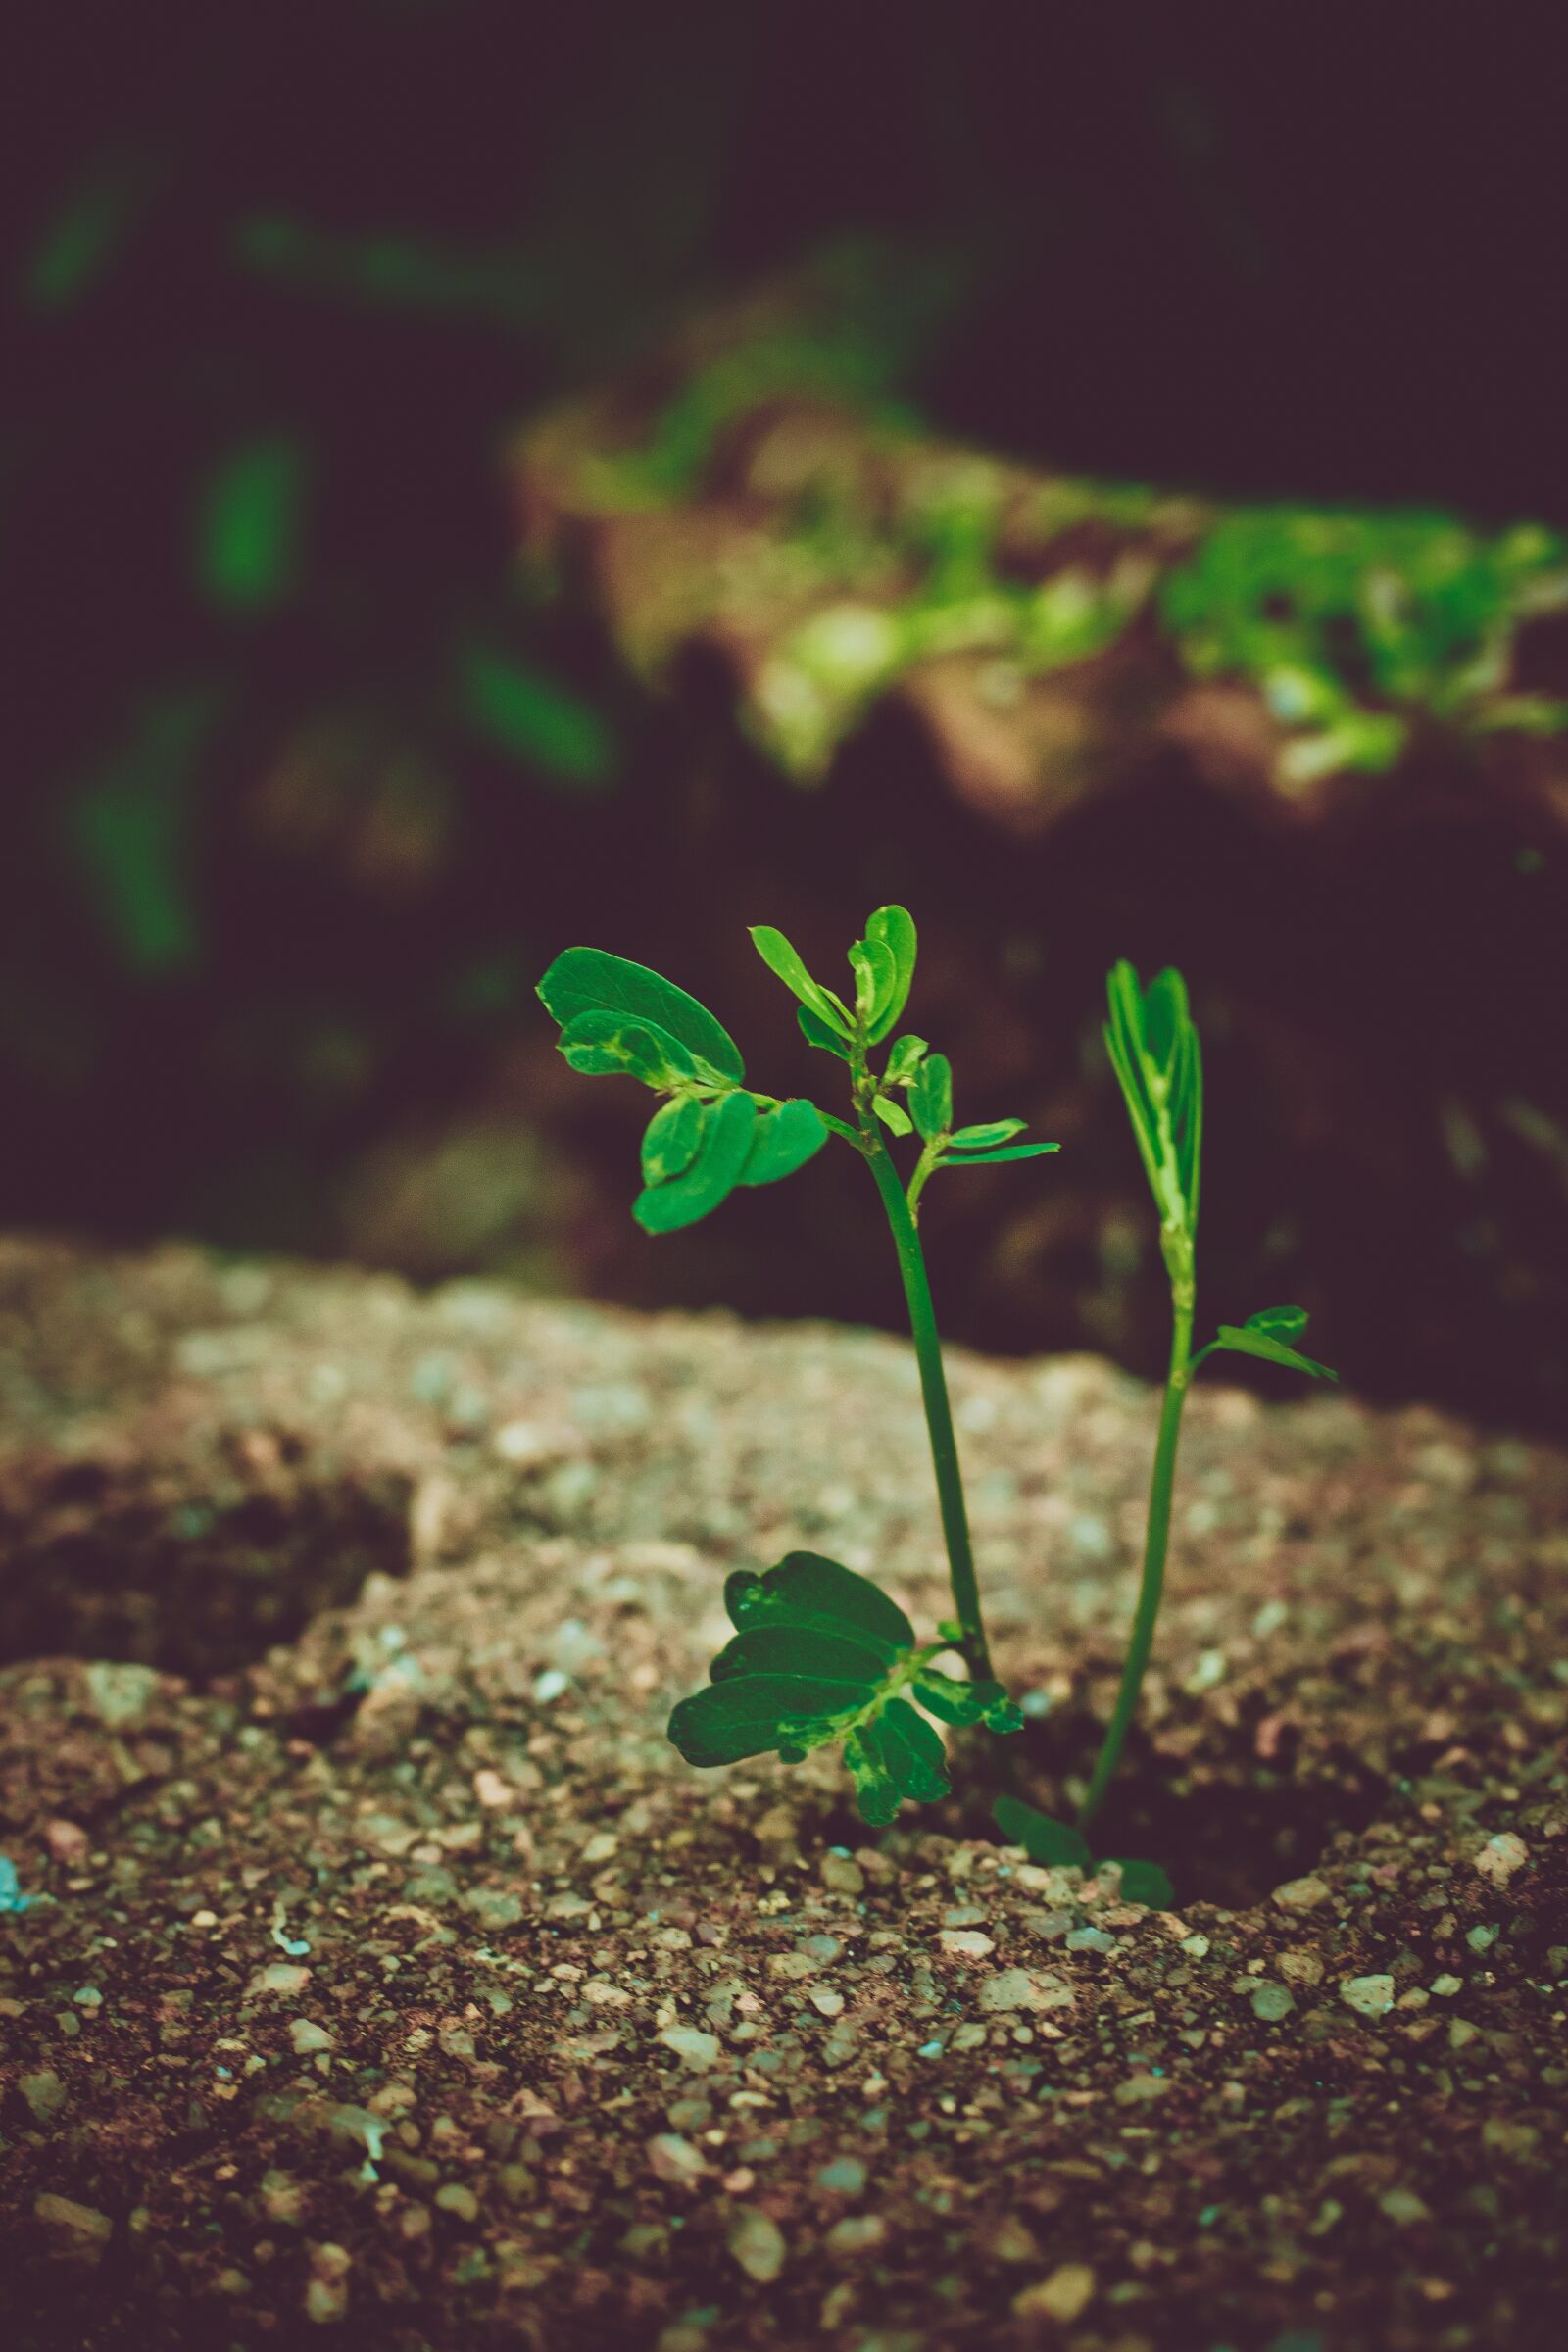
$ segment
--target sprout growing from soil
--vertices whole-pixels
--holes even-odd
[[[1055,1152],[1055,1143],[1022,1141],[1023,1119],[957,1124],[950,1061],[913,1034],[896,1035],[915,973],[916,926],[903,907],[882,906],[850,951],[852,1001],[814,980],[783,933],[763,925],[750,933],[761,958],[798,1000],[797,1019],[807,1042],[846,1064],[850,1118],[747,1088],[742,1054],[716,1019],[685,992],[645,967],[590,948],[567,949],[547,971],[537,992],[562,1028],[561,1051],[574,1069],[632,1075],[665,1098],[642,1140],[643,1188],[632,1213],[654,1235],[680,1229],[711,1213],[738,1187],[767,1184],[795,1173],[836,1135],[867,1162],[893,1235],[915,1347],[953,1593],[955,1617],[922,1643],[903,1611],[871,1581],[816,1553],[793,1552],[763,1575],[731,1575],[724,1597],[736,1633],[712,1663],[710,1686],[678,1704],[669,1723],[671,1740],[693,1765],[715,1766],[772,1750],[789,1762],[823,1744],[841,1743],[864,1819],[883,1827],[906,1800],[932,1801],[950,1792],[944,1746],[930,1720],[1004,1734],[1021,1729],[1021,1714],[994,1677],[978,1589],[954,1424],[917,1219],[924,1188],[942,1171],[1021,1160]],[[920,1149],[906,1181],[888,1142],[916,1137]],[[953,1651],[967,1669],[961,1680],[935,1662]]]
[[[1161,1251],[1171,1288],[1173,1324],[1169,1364],[1153,1462],[1142,1572],[1130,1642],[1115,1702],[1075,1828],[1052,1820],[1010,1796],[1000,1799],[993,1815],[1007,1835],[1044,1862],[1088,1864],[1089,1847],[1084,1834],[1098,1814],[1119,1764],[1152,1647],[1163,1585],[1181,1417],[1191,1379],[1206,1356],[1226,1348],[1278,1363],[1317,1378],[1337,1380],[1337,1373],[1292,1347],[1309,1319],[1299,1306],[1260,1309],[1240,1326],[1222,1324],[1214,1340],[1192,1356],[1202,1116],[1202,1058],[1182,974],[1167,967],[1143,990],[1134,966],[1122,959],[1108,976],[1104,1039],[1159,1216]],[[1123,1889],[1136,1899],[1149,1899],[1144,1865],[1123,1866]]]
[[[847,1065],[849,1119],[801,1099],[781,1100],[747,1087],[742,1054],[716,1018],[687,993],[644,966],[592,948],[569,948],[550,966],[537,991],[562,1029],[560,1049],[575,1070],[632,1076],[664,1099],[644,1134],[635,1219],[652,1235],[675,1231],[707,1217],[739,1187],[765,1185],[796,1173],[835,1135],[860,1154],[876,1185],[895,1245],[917,1360],[954,1601],[954,1617],[922,1643],[903,1610],[871,1581],[817,1553],[793,1552],[762,1575],[737,1571],[724,1589],[734,1635],[712,1662],[709,1686],[675,1706],[668,1735],[688,1763],[710,1768],[772,1750],[788,1762],[829,1743],[841,1744],[863,1819],[885,1827],[907,1801],[932,1801],[950,1793],[946,1749],[931,1721],[1004,1735],[1021,1729],[1022,1715],[995,1678],[981,1607],[954,1425],[918,1222],[924,1189],[940,1171],[1021,1160],[1056,1152],[1055,1143],[1024,1140],[1020,1118],[956,1125],[951,1063],[915,1034],[896,1034],[915,973],[916,928],[905,908],[883,906],[849,952],[852,1002],[814,979],[782,932],[760,925],[750,933],[761,958],[798,1000],[797,1019],[807,1042]],[[1152,1648],[1161,1591],[1182,1403],[1196,1366],[1215,1348],[1233,1348],[1331,1379],[1336,1377],[1289,1345],[1307,1321],[1298,1307],[1262,1310],[1190,1358],[1202,1106],[1200,1055],[1181,975],[1165,970],[1144,992],[1125,961],[1109,975],[1106,1042],[1158,1208],[1176,1323],[1155,1458],[1140,1596],[1117,1700],[1076,1827],[1053,1820],[1007,1789],[993,1807],[998,1829],[1041,1862],[1095,1867],[1087,1835],[1121,1756]],[[1155,1864],[1121,1859],[1122,1888],[1134,1900],[1169,1902],[1171,1883]],[[915,1137],[920,1149],[906,1179],[888,1144]],[[965,1666],[961,1680],[935,1662],[950,1651]]]

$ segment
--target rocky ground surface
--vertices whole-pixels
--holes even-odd
[[[1414,1409],[1374,1413],[1340,1394],[1274,1408],[1215,1384],[1191,1401],[1156,1674],[1111,1831],[1171,1867],[1180,1908],[1155,1914],[987,1840],[982,1807],[912,1814],[881,1838],[857,1824],[831,1757],[696,1775],[663,1743],[663,1719],[723,1636],[722,1576],[804,1544],[878,1575],[925,1627],[944,1609],[940,1552],[911,1357],[890,1339],[812,1325],[750,1330],[722,1316],[640,1320],[462,1284],[419,1298],[392,1280],[163,1252],[128,1262],[19,1241],[0,1252],[0,2197],[9,2341],[24,2347],[366,2341],[392,2348],[844,2346],[844,2352],[1058,2345],[1080,2352],[1471,2352],[1558,2341],[1568,2130],[1568,1455]],[[1021,1770],[1042,1802],[1086,1767],[1129,1610],[1155,1411],[1150,1392],[1091,1357],[1004,1365],[957,1356],[953,1379],[1000,1668],[1030,1708]]]

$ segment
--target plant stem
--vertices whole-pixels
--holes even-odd
[[[1139,1701],[1142,1682],[1150,1659],[1161,1598],[1182,1411],[1191,1379],[1190,1350],[1195,1302],[1195,1285],[1190,1256],[1185,1268],[1173,1274],[1172,1293],[1174,1320],[1170,1360],[1153,1463],[1141,1581],[1130,1643],[1115,1703],[1079,1817],[1079,1829],[1085,1829],[1099,1810],[1118,1764]]]
[[[896,1168],[871,1118],[862,1120],[866,1156],[879,1190],[896,1246],[919,1372],[956,1618],[962,1630],[962,1651],[972,1679],[994,1680],[981,1610],[956,1445],[933,1302],[916,1223]]]

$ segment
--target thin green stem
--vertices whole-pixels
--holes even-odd
[[[962,1630],[962,1652],[973,1680],[994,1680],[981,1610],[956,1444],[931,1293],[916,1223],[893,1160],[882,1142],[874,1117],[859,1104],[865,1154],[878,1187],[896,1246],[919,1373],[957,1623]]]
[[[1172,1292],[1174,1321],[1170,1358],[1152,1470],[1142,1575],[1130,1642],[1114,1706],[1079,1817],[1079,1828],[1086,1828],[1099,1810],[1118,1765],[1139,1701],[1142,1683],[1150,1659],[1162,1593],[1181,1416],[1193,1370],[1189,1360],[1195,1301],[1195,1285],[1189,1250],[1185,1268],[1173,1271]]]

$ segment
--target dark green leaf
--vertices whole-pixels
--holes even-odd
[[[1286,1305],[1258,1311],[1247,1317],[1244,1329],[1265,1333],[1277,1339],[1289,1340],[1304,1331],[1309,1319],[1307,1312],[1298,1306]]]
[[[852,1637],[878,1649],[889,1659],[914,1645],[914,1630],[901,1608],[872,1581],[820,1554],[793,1551],[762,1575],[737,1570],[726,1580],[725,1608],[738,1631],[761,1624],[781,1624]]]
[[[895,1042],[890,1051],[882,1081],[883,1086],[906,1086],[912,1082],[922,1058],[928,1050],[926,1041],[911,1034],[906,1034]]]
[[[752,926],[749,933],[761,958],[809,1011],[813,1012],[826,1028],[847,1036],[853,1025],[846,1008],[837,997],[811,977],[797,951],[783,933],[770,925]]]
[[[685,1171],[642,1192],[632,1206],[635,1219],[650,1234],[666,1233],[690,1225],[714,1210],[739,1183],[750,1152],[758,1115],[752,1096],[737,1091],[722,1098],[708,1113],[698,1154]]]
[[[953,1115],[952,1070],[947,1056],[933,1053],[923,1060],[909,1091],[910,1108],[916,1128],[924,1139],[930,1140],[950,1128]]]
[[[842,1722],[866,1703],[865,1686],[793,1675],[758,1674],[712,1683],[677,1704],[669,1719],[668,1736],[687,1762],[699,1767],[713,1767],[773,1750],[787,1749],[798,1755],[834,1738]]]
[[[278,603],[290,590],[297,567],[306,468],[305,452],[298,440],[280,435],[250,441],[228,454],[208,483],[201,521],[199,572],[207,594],[215,603],[255,612]]]
[[[873,1112],[896,1137],[906,1137],[911,1132],[911,1121],[903,1107],[884,1095],[873,1097],[872,1106]]]
[[[1249,1328],[1220,1325],[1215,1343],[1217,1347],[1278,1363],[1319,1378],[1338,1380],[1338,1373],[1270,1337],[1266,1332]]]
[[[722,1682],[743,1674],[790,1675],[866,1685],[867,1692],[885,1677],[888,1661],[882,1647],[872,1648],[843,1634],[785,1624],[760,1624],[736,1634],[710,1663],[710,1680]]]
[[[551,1014],[564,1026],[587,1011],[612,1011],[653,1023],[672,1036],[718,1077],[738,1082],[744,1077],[744,1065],[737,1047],[713,1015],[679,987],[636,962],[589,947],[569,948],[555,959],[536,990]]]
[[[983,1124],[966,1126],[957,1130],[950,1137],[949,1150],[962,1152],[986,1150],[1005,1144],[1024,1131],[1027,1123],[1024,1119],[1010,1118]]]
[[[916,1677],[913,1690],[921,1704],[943,1721],[955,1725],[980,1724],[1000,1735],[1022,1729],[1023,1715],[999,1683],[985,1681],[977,1683],[960,1681],[934,1667],[926,1667]]]
[[[894,1822],[904,1798],[870,1725],[853,1731],[845,1740],[844,1760],[855,1786],[858,1810],[869,1826],[882,1829]]]
[[[783,1179],[805,1165],[826,1143],[827,1131],[814,1105],[803,1099],[793,1099],[760,1113],[750,1152],[739,1182],[751,1188]]]
[[[847,1061],[851,1058],[851,1049],[848,1041],[807,1006],[801,1004],[797,1012],[797,1021],[808,1044],[819,1049],[830,1052]]]
[[[1017,1161],[1056,1152],[1061,1148],[1058,1143],[1042,1141],[1018,1145],[1010,1145],[992,1151],[967,1152],[956,1158],[942,1162],[944,1166],[962,1167]]]
[[[689,1096],[664,1103],[652,1119],[642,1141],[641,1169],[646,1186],[654,1187],[683,1172],[694,1160],[701,1145],[707,1116],[707,1105]]]
[[[568,1022],[559,1039],[559,1049],[570,1067],[584,1074],[624,1074],[647,1085],[667,1091],[696,1077],[696,1062],[683,1046],[666,1031],[650,1022],[634,1020],[618,1012],[585,1012]]]
[[[1015,1796],[1003,1795],[994,1802],[992,1818],[1007,1842],[1023,1846],[1031,1860],[1045,1867],[1076,1867],[1088,1871],[1091,1859],[1090,1848],[1081,1834],[1071,1826],[1054,1820]]]
[[[938,1732],[905,1699],[896,1695],[888,1700],[874,1721],[881,1738],[883,1755],[903,1794],[916,1802],[935,1801],[949,1793],[951,1785],[946,1767],[945,1751]]]
[[[509,754],[576,792],[607,787],[614,782],[619,751],[614,734],[602,712],[547,673],[479,643],[471,643],[460,657],[459,691],[467,717]]]
[[[1173,1884],[1162,1866],[1143,1860],[1115,1858],[1121,1874],[1121,1893],[1126,1900],[1153,1909],[1168,1909],[1174,1906],[1175,1896]]]
[[[877,1004],[869,1032],[870,1043],[878,1043],[890,1033],[902,1015],[909,995],[916,963],[916,933],[912,918],[903,906],[889,906],[877,909],[868,920],[865,937],[868,947],[882,947],[887,951],[892,966],[892,984],[879,991]]]

